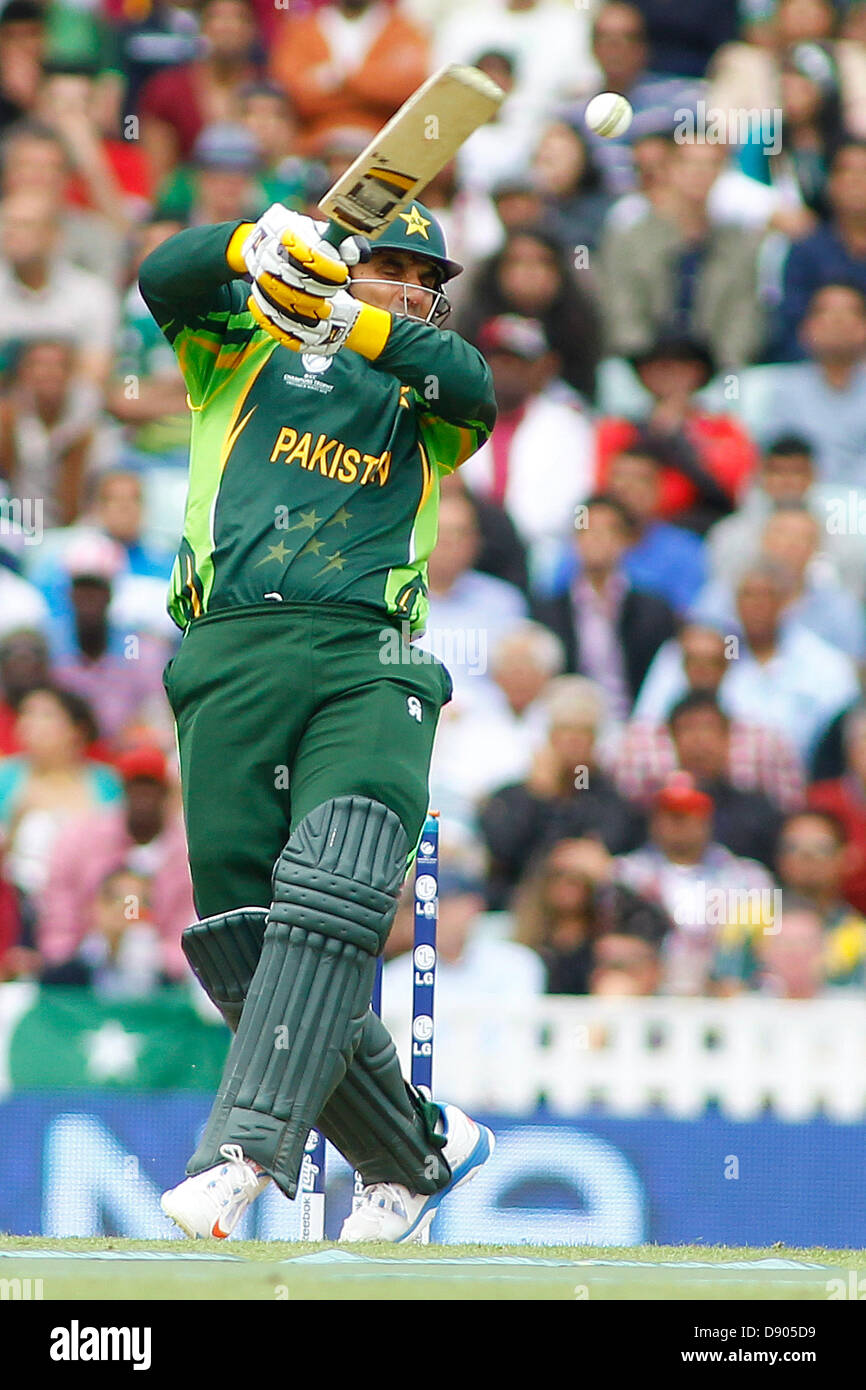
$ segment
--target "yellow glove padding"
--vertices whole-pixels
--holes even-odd
[[[335,250],[334,259],[314,249],[297,233],[291,227],[282,233],[280,240],[289,265],[305,277],[321,284],[325,294],[331,293],[347,284],[349,277],[348,265],[338,257]]]
[[[332,308],[329,298],[310,293],[287,284],[268,272],[262,272],[257,282],[260,289],[264,294],[282,313],[307,320],[312,324],[326,319],[331,316]]]
[[[302,339],[293,335],[286,331],[263,311],[255,299],[251,295],[247,302],[247,308],[259,327],[284,346],[296,352],[302,352],[307,350],[308,346]]]

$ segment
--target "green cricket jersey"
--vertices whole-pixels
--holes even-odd
[[[225,255],[237,222],[184,230],[162,244],[139,268],[143,298],[175,351],[188,388],[192,422],[189,487],[183,535],[173,572],[168,608],[181,628],[202,614],[280,600],[364,603],[408,622],[412,633],[422,631],[427,610],[426,563],[436,538],[440,474],[453,471],[486,440],[496,417],[490,370],[479,353],[456,334],[395,317],[384,348],[373,362],[346,347],[331,358],[295,353],[260,329],[246,308],[249,287],[229,266]]]

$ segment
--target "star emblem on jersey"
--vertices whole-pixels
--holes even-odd
[[[338,524],[345,527],[352,514],[342,505],[331,519],[326,523],[326,527]]]
[[[324,546],[324,541],[312,536],[309,540],[298,553],[298,559],[309,553],[318,556],[319,552]]]
[[[299,521],[288,528],[289,530],[302,529],[309,529],[313,530],[319,523],[321,519],[317,515],[315,508],[307,512],[301,512]]]
[[[346,560],[341,556],[339,552],[337,552],[327,560],[329,561],[324,568],[319,574],[323,574],[332,568],[342,572]]]
[[[275,560],[282,564],[284,564],[291,551],[286,549],[284,541],[281,539],[277,545],[268,547],[268,554],[256,563],[253,567],[256,568]]]
[[[409,212],[397,214],[406,224],[406,236],[419,235],[425,240],[429,240],[427,229],[430,225],[430,219],[425,219],[418,209],[417,205],[413,204]]]

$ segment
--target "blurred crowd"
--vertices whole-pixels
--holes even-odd
[[[430,619],[422,645],[445,661],[455,681],[435,749],[430,795],[442,819],[439,988],[449,995],[756,993],[804,999],[866,985],[866,137],[866,4],[831,0],[471,0],[197,0],[7,0],[0,13],[0,978],[88,985],[114,997],[140,996],[186,976],[178,935],[193,918],[172,728],[160,673],[181,637],[165,615],[165,595],[183,515],[189,421],[184,382],[137,289],[136,268],[150,250],[184,226],[256,217],[275,200],[307,212],[402,101],[442,62],[475,62],[508,92],[499,117],[476,133],[424,194],[466,271],[453,285],[453,326],[481,349],[493,371],[500,416],[490,441],[442,487],[439,541],[430,563]],[[602,140],[582,120],[588,98],[607,89],[628,96],[636,116],[625,136]],[[390,940],[386,978],[411,983],[411,882]]]

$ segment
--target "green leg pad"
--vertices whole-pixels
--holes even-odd
[[[233,1032],[237,1030],[242,1009],[261,953],[267,921],[267,908],[243,908],[201,920],[184,931],[181,938],[182,949],[194,974]]]
[[[404,1081],[394,1043],[380,1019],[371,1010],[365,1018],[360,1043],[347,1073],[329,1099],[315,1126],[362,1175],[364,1183],[397,1182],[418,1193],[434,1192],[447,1183],[451,1173],[440,1151],[444,1140],[433,1131],[438,1110],[428,1107]],[[249,907],[201,920],[183,933],[182,946],[194,973],[233,1031],[237,1029],[239,1018],[261,952],[268,910]]]
[[[270,1174],[289,1197],[295,1196],[306,1137],[335,1088],[342,1082],[358,1046],[368,1013],[377,956],[387,937],[405,870],[408,841],[398,817],[381,803],[357,796],[334,799],[317,808],[298,826],[274,867],[274,896],[263,945],[204,1136],[186,1171],[197,1174],[219,1162],[222,1145],[235,1142]]]
[[[450,1169],[441,1152],[445,1140],[433,1132],[439,1109],[422,1100],[404,1081],[395,1045],[382,1021],[371,1011],[367,1016],[359,1046],[345,1078],[330,1097],[319,1118],[317,1127],[360,1173],[365,1184],[396,1181],[415,1193],[430,1194],[443,1188],[451,1178]]]

